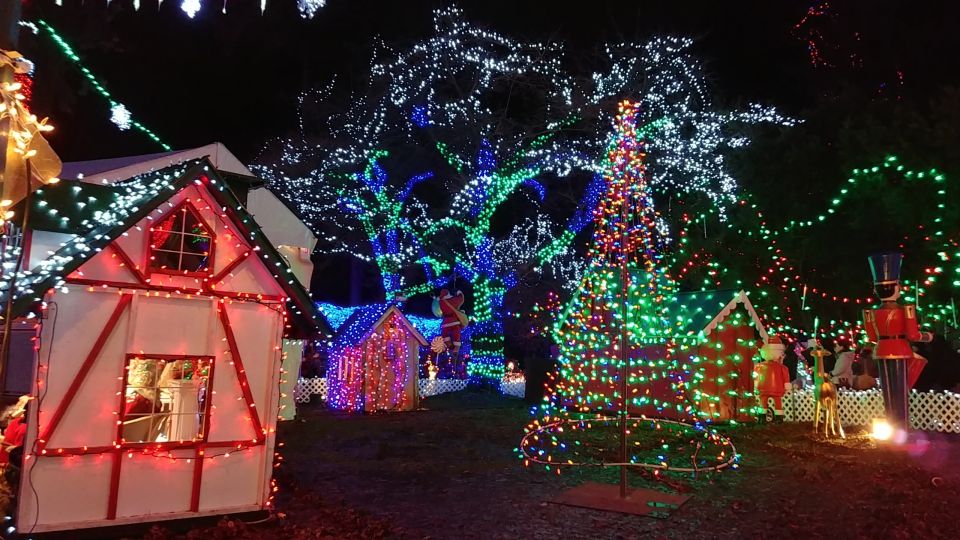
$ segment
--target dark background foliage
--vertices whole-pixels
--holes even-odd
[[[750,100],[774,105],[805,123],[790,130],[759,130],[751,147],[730,156],[734,173],[774,226],[820,214],[855,167],[874,165],[893,153],[910,169],[937,168],[947,174],[952,201],[960,178],[960,66],[960,38],[952,26],[960,17],[960,4],[877,1],[843,2],[799,25],[811,3],[802,1],[672,2],[632,1],[569,2],[485,0],[459,2],[469,20],[515,38],[564,41],[572,64],[588,74],[602,43],[645,39],[655,34],[671,33],[696,37],[695,53],[705,62],[720,104],[738,105]],[[221,140],[245,162],[255,161],[268,141],[297,130],[298,94],[336,78],[341,102],[349,91],[363,91],[371,57],[380,40],[399,50],[431,34],[432,11],[446,1],[386,2],[367,0],[330,0],[310,22],[299,19],[294,0],[270,0],[262,16],[258,0],[230,0],[227,14],[221,13],[222,2],[208,1],[193,21],[181,13],[178,0],[142,0],[139,12],[129,0],[65,0],[60,8],[50,0],[31,0],[25,4],[24,19],[45,18],[72,43],[80,57],[131,112],[175,148],[186,148]],[[805,279],[842,294],[869,295],[870,283],[864,256],[872,250],[896,247],[931,211],[931,192],[919,184],[904,184],[892,177],[873,182],[831,224],[781,238],[779,246],[802,264]],[[46,36],[23,31],[20,49],[38,64],[33,106],[58,126],[51,142],[66,160],[91,159],[157,151],[157,146],[136,132],[119,132],[109,121],[109,108]],[[721,254],[732,275],[751,283],[758,262],[766,256],[765,245],[745,243],[721,227],[710,225],[705,243]],[[929,248],[910,243],[905,273],[931,263]],[[335,275],[368,272],[365,268],[346,269],[340,260],[323,262],[331,281],[342,283]],[[951,208],[943,229],[956,236],[958,217]],[[682,201],[660,201],[675,218],[684,208]],[[375,287],[350,292],[353,301],[377,295]],[[822,62],[813,66],[807,40],[812,37]],[[323,296],[333,292],[321,283],[314,288]],[[734,218],[749,226],[751,216],[734,214]],[[566,197],[555,197],[546,203],[569,204]]]

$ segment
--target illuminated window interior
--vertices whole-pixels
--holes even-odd
[[[132,357],[128,359],[124,413],[122,422],[121,437],[126,443],[182,441],[201,439],[208,424],[207,411],[207,400],[210,395],[210,373],[213,359],[197,357],[168,358]]]

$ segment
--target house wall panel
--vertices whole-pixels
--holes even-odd
[[[72,286],[69,294],[58,293],[55,297],[56,321],[49,320],[43,327],[40,356],[42,363],[48,367],[43,381],[45,389],[39,402],[41,426],[50,420],[55,411],[64,405],[68,389],[120,301],[120,295],[101,292],[88,292],[84,288]],[[67,407],[56,431],[48,442],[48,448],[112,445],[115,440],[116,414],[121,384],[120,380],[126,351],[125,341],[131,314],[129,306],[118,320],[86,378],[78,389],[71,406]]]
[[[232,302],[227,305],[227,311],[240,352],[247,379],[251,389],[261,424],[265,426],[276,420],[277,410],[267,412],[268,406],[278,388],[269,383],[273,373],[278,372],[282,352],[280,348],[282,329],[281,315],[269,306],[251,302]]]
[[[192,460],[188,462],[185,458],[194,454],[194,450],[184,450],[173,453],[178,459],[174,460],[132,452],[121,454],[122,463],[118,494],[117,517],[128,517],[189,511],[194,466]]]
[[[266,463],[269,469],[272,465],[272,458],[267,457],[268,452],[265,446],[257,446],[244,451],[232,452],[229,457],[221,457],[205,461],[203,473],[203,481],[200,493],[200,511],[261,503],[263,498],[258,488],[262,479],[263,469],[262,465]],[[213,449],[209,452],[221,453],[223,451]]]
[[[48,458],[35,460],[32,464],[28,463],[26,470],[37,496],[29,489],[21,490],[18,506],[18,524],[21,529],[27,530],[36,525],[104,520],[106,518],[110,486],[110,474],[114,457],[110,453],[66,458]]]
[[[215,301],[208,298],[186,298],[140,295],[136,324],[126,351],[133,354],[207,355],[210,351],[210,313],[214,308]]]

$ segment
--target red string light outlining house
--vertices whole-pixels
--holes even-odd
[[[295,273],[246,208],[246,180],[220,170],[205,156],[127,179],[111,178],[105,185],[69,180],[39,189],[33,197],[31,230],[27,235],[29,270],[16,277],[14,316],[36,321],[36,348],[32,358],[16,357],[10,362],[31,364],[32,398],[28,408],[23,463],[15,521],[19,529],[39,532],[267,509],[271,503],[276,421],[280,398],[281,366],[288,342],[330,333]]]

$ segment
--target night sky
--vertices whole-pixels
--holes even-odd
[[[297,94],[337,77],[341,91],[360,90],[377,36],[393,47],[404,47],[432,33],[431,11],[449,2],[435,1],[390,2],[365,0],[330,0],[311,22],[299,19],[294,0],[269,0],[266,14],[259,14],[259,0],[230,0],[228,14],[220,13],[221,2],[204,1],[204,9],[191,21],[179,10],[180,0],[166,0],[158,11],[156,0],[142,0],[139,12],[130,0],[65,0],[60,8],[51,1],[26,1],[24,19],[44,18],[71,43],[84,62],[133,114],[175,148],[187,148],[221,140],[244,161],[254,161],[267,140],[288,133],[295,127]],[[828,55],[841,60],[853,50],[864,66],[851,78],[842,64],[835,70],[814,69],[810,64],[806,43],[791,30],[811,4],[803,1],[659,2],[625,1],[561,2],[485,0],[459,2],[469,19],[485,27],[518,38],[565,41],[572,61],[588,70],[590,55],[604,41],[641,40],[656,34],[673,33],[697,38],[695,51],[706,64],[722,102],[735,103],[752,100],[776,105],[788,113],[799,115],[833,85],[851,81],[865,85],[895,84],[898,69],[905,74],[901,92],[922,96],[931,86],[956,82],[960,75],[957,56],[960,40],[952,26],[959,18],[957,3],[933,2],[920,9],[910,2],[842,2],[819,27]],[[157,145],[136,131],[120,132],[109,121],[109,108],[46,35],[21,34],[20,50],[37,63],[34,109],[58,126],[51,142],[65,160],[81,160],[161,151]]]

